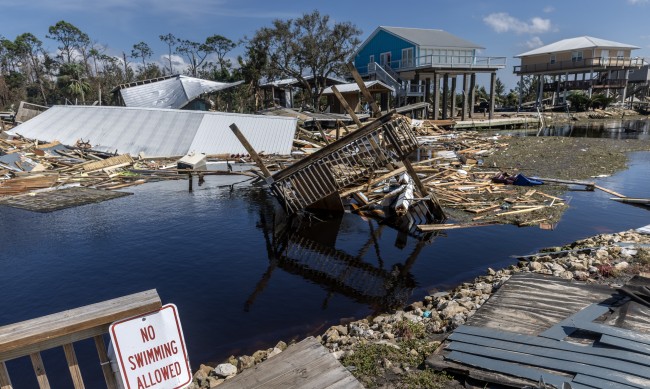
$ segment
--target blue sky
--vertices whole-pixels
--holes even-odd
[[[56,49],[56,43],[46,37],[48,27],[61,20],[72,23],[90,36],[91,40],[106,47],[109,54],[119,55],[123,50],[130,54],[133,44],[145,40],[154,51],[154,60],[160,60],[166,49],[157,36],[169,33],[184,39],[203,41],[208,35],[219,34],[236,41],[246,36],[252,36],[258,28],[269,25],[274,18],[293,18],[317,9],[334,20],[352,22],[363,31],[362,41],[379,25],[441,29],[485,47],[482,56],[507,56],[507,68],[497,73],[508,89],[514,88],[517,80],[511,69],[520,62],[514,56],[534,48],[563,39],[585,35],[639,46],[632,55],[650,58],[650,0],[571,0],[557,1],[465,0],[389,1],[384,0],[364,1],[212,0],[105,0],[99,1],[77,0],[0,0],[2,15],[0,35],[12,39],[23,32],[30,32],[40,38],[51,52]],[[236,49],[232,54],[236,56],[242,49]]]

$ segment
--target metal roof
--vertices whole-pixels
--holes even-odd
[[[533,50],[520,54],[514,57],[520,57],[557,52],[569,51],[590,48],[602,48],[606,49],[610,48],[617,49],[639,49],[639,47],[627,44],[607,40],[586,36],[569,38],[537,48]]]
[[[280,88],[283,87],[302,87],[302,83],[296,78],[287,78],[283,79],[265,82],[260,85],[262,87],[269,87],[271,86]],[[344,79],[331,75],[326,77],[326,82],[332,84],[341,84],[347,82]],[[311,82],[315,76],[311,75],[308,75],[303,77],[307,82]]]
[[[474,43],[439,29],[430,29],[410,28],[398,27],[380,26],[380,28],[420,46],[435,47],[447,47],[468,48],[483,49],[483,47]]]
[[[121,88],[120,93],[127,107],[171,108],[182,108],[190,102],[203,94],[210,93],[225,89],[242,83],[243,81],[232,83],[225,83],[206,80],[180,75],[174,77],[154,82],[128,87]]]
[[[256,150],[268,153],[290,154],[293,138],[296,128],[297,120],[293,118],[213,112],[143,108],[96,106],[54,106],[36,117],[14,128],[14,132],[29,138],[47,141],[57,140],[64,144],[73,145],[79,140],[89,141],[94,150],[109,152],[126,153],[135,156],[142,153],[146,156],[180,156],[192,151],[209,154],[236,153],[244,153],[242,146],[233,142],[234,137],[229,128],[230,124],[235,123]]]
[[[341,93],[360,92],[360,89],[357,83],[350,83],[346,84],[336,85],[337,90]],[[364,82],[366,88],[370,88],[377,85],[383,87],[392,92],[394,92],[394,88],[393,88],[378,80],[374,80],[372,81],[368,81]],[[333,94],[332,88],[328,87],[323,91],[323,95]]]

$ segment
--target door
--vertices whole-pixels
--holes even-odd
[[[404,68],[413,67],[414,65],[414,55],[413,48],[405,48],[407,49],[402,49],[402,67]]]
[[[391,52],[380,53],[380,65],[385,68],[389,68],[391,65]]]

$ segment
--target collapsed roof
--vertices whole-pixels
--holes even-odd
[[[112,91],[119,91],[126,107],[138,107],[161,108],[180,109],[202,95],[226,89],[243,83],[243,81],[228,83],[205,80],[181,75],[172,76],[120,85]]]
[[[127,153],[133,156],[158,157],[180,156],[193,152],[209,154],[246,154],[247,152],[229,128],[232,123],[236,124],[252,146],[260,153],[290,155],[297,124],[296,118],[215,112],[162,109],[101,106],[54,106],[36,117],[14,128],[13,132],[29,138],[49,142],[55,140],[67,145],[73,145],[79,140],[89,142],[93,150],[123,154]]]

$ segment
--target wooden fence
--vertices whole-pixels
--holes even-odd
[[[33,319],[0,327],[0,389],[13,389],[5,361],[29,356],[40,388],[45,389],[50,387],[40,352],[57,347],[63,347],[69,370],[75,389],[85,388],[84,383],[72,343],[86,339],[94,338],[101,366],[108,389],[118,388],[109,361],[103,335],[107,333],[111,323],[134,316],[157,310],[161,307],[161,301],[155,289],[138,293]]]

